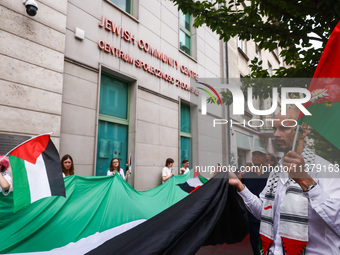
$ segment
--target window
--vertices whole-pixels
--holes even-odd
[[[112,4],[113,3],[123,10],[130,14],[132,14],[132,0],[111,0]]]
[[[261,58],[261,53],[259,48],[257,44],[255,44],[255,51],[256,57],[260,62]]]
[[[247,55],[247,48],[246,41],[244,40],[242,40],[238,37],[237,41],[238,45],[237,43],[238,48],[237,46],[239,53],[247,60],[245,61],[249,61],[249,59]]]
[[[240,39],[239,37],[238,40],[238,48],[241,49],[245,54],[245,41]]]
[[[245,97],[244,104],[245,116],[247,116],[251,118],[252,116],[252,114],[249,109],[248,104],[248,99],[249,98]],[[246,89],[245,80],[244,76],[241,73],[240,76],[240,87],[242,90]]]
[[[272,75],[272,66],[270,62],[268,62],[268,71],[270,78]]]
[[[191,56],[191,36],[192,38],[191,31],[191,18],[189,14],[183,14],[183,12],[181,10],[179,14],[180,24],[180,30],[179,37],[180,45],[180,49],[186,53]]]
[[[98,130],[97,151],[96,175],[106,175],[106,173],[109,168],[111,159],[115,157],[120,160],[120,165],[125,171],[125,167],[127,160],[128,134],[129,120],[128,122],[129,90],[129,85],[125,82],[116,79],[103,73],[101,77],[99,110]]]
[[[184,159],[189,160],[191,163],[191,141],[192,137],[191,132],[191,121],[190,106],[185,104],[181,104],[181,110],[180,115],[181,113],[180,120],[181,123],[180,128],[180,159],[181,163]]]
[[[278,63],[280,63],[279,54],[279,49],[277,48],[275,48],[273,52],[272,50],[274,56]]]

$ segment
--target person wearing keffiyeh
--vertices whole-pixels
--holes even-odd
[[[290,255],[297,255],[304,254],[308,255],[325,254],[340,254],[340,182],[338,165],[334,165],[317,155],[304,145],[304,140],[309,129],[303,127],[303,132],[299,137],[296,152],[291,151],[295,134],[294,120],[298,117],[299,111],[295,109],[287,109],[287,115],[276,115],[274,123],[274,143],[277,150],[285,154],[275,171],[271,172],[265,188],[258,197],[253,194],[236,178],[230,174],[229,184],[236,187],[239,193],[248,209],[256,218],[261,219],[260,233],[261,237],[261,254]]]

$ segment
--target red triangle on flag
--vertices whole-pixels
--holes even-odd
[[[306,109],[307,107],[313,104],[321,103],[325,103],[329,101],[333,103],[340,102],[340,71],[339,67],[340,51],[340,21],[332,32],[323,52],[318,64],[312,80],[309,86],[308,90],[312,93],[313,98],[313,92],[317,92],[322,95],[323,90],[325,96],[323,100],[316,100],[319,101],[314,103],[312,99],[303,105]],[[299,118],[303,117],[303,113],[300,112]]]
[[[195,167],[194,169],[194,177],[193,175],[194,178],[200,175],[200,174],[196,169]]]
[[[20,158],[33,164],[35,164],[37,159],[46,148],[50,138],[50,134],[45,134],[47,135],[42,135],[29,140],[20,145],[9,153],[9,155],[10,155]]]

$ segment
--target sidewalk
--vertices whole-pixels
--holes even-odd
[[[249,233],[244,239],[242,242],[235,244],[231,245],[223,244],[225,245],[208,246],[204,246],[200,248],[200,250],[194,255],[251,255],[253,254],[249,238]]]

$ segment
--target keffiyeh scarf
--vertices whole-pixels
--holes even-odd
[[[306,246],[308,242],[308,199],[303,194],[303,190],[291,177],[288,181],[288,186],[286,190],[285,198],[280,206],[280,213],[279,234],[282,240],[283,250],[286,255],[297,255],[304,254]],[[279,172],[275,172],[268,182],[267,191],[264,198],[261,218],[260,231],[261,245],[262,247],[261,254],[267,255],[274,239],[274,204],[277,187],[279,180]],[[316,155],[308,148],[305,148],[301,155],[304,158],[305,164],[313,164]],[[282,160],[281,162],[278,164],[282,164]]]

